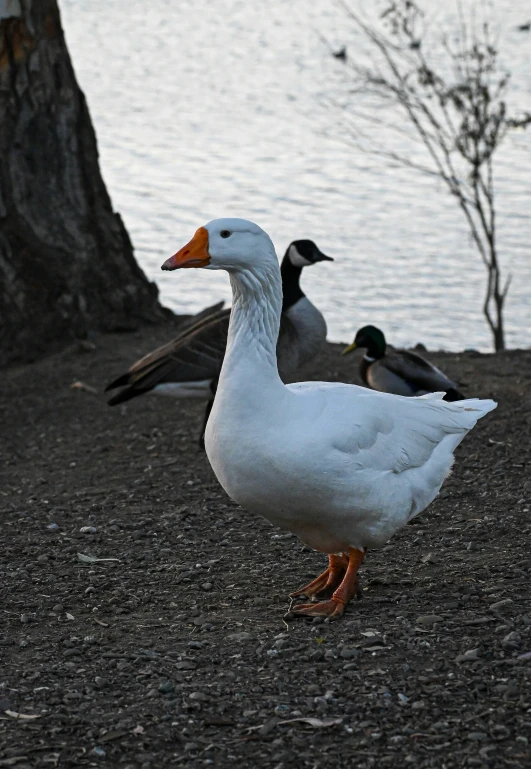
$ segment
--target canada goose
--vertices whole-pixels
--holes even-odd
[[[143,357],[131,366],[129,370],[108,385],[106,391],[121,387],[125,388],[109,400],[109,405],[113,406],[149,392],[180,398],[202,398],[208,400],[199,443],[203,445],[204,427],[213,402],[226,345],[230,314],[230,309],[221,309],[221,303],[201,313],[174,339]],[[300,285],[300,277],[303,268],[321,261],[334,261],[331,257],[324,254],[311,239],[295,240],[288,246],[280,268],[282,277],[283,297],[282,315],[277,350],[281,376],[288,380],[299,366],[312,359],[326,340],[326,323],[322,314],[305,295]]]

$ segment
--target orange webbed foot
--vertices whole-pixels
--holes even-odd
[[[344,555],[337,556],[333,555],[329,556],[329,566],[327,570],[307,586],[292,594],[292,598],[301,595],[312,598],[319,602],[307,604],[301,604],[291,607],[286,619],[300,616],[305,617],[323,617],[330,621],[338,619],[342,616],[349,601],[355,596],[359,596],[359,589],[357,575],[358,570],[365,556],[365,552],[354,548],[349,548],[348,557]],[[322,598],[327,598],[332,588],[333,592],[329,600],[318,600]]]
[[[297,605],[290,610],[290,617],[321,617],[331,621],[338,619],[343,615],[346,604],[342,601],[333,597],[329,600],[315,603]]]
[[[333,554],[329,556],[329,565],[326,570],[310,583],[290,594],[290,598],[303,597],[315,600],[330,598],[335,590],[338,588],[344,578],[348,563],[348,558],[344,555],[337,555]]]

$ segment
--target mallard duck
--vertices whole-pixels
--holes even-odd
[[[367,350],[360,362],[360,375],[365,384],[374,390],[406,396],[417,396],[433,392],[444,392],[444,401],[461,401],[466,397],[457,389],[457,385],[435,366],[416,353],[404,350],[387,350],[386,340],[382,331],[375,326],[367,325],[358,331],[353,343],[344,349],[341,354],[345,355],[359,348]]]
[[[330,554],[328,568],[313,581],[291,594],[293,598],[305,596],[312,602],[296,605],[291,616],[339,618],[357,590],[357,573],[368,549],[379,547],[429,505],[437,495],[454,462],[453,451],[478,420],[497,406],[492,400],[466,400],[450,404],[442,400],[441,393],[414,398],[405,398],[353,385],[324,382],[283,383],[278,372],[276,346],[282,309],[281,276],[272,241],[259,226],[243,219],[217,219],[198,229],[191,241],[161,266],[165,270],[194,267],[229,272],[233,297],[227,346],[215,399],[205,431],[206,452],[216,477],[229,496],[244,508],[293,533],[315,550]]]
[[[186,325],[176,338],[142,358],[131,366],[129,370],[108,385],[106,391],[121,387],[125,388],[109,400],[109,405],[113,406],[149,392],[180,398],[200,398],[208,400],[199,443],[203,445],[204,427],[213,402],[226,345],[230,314],[230,309],[224,310],[221,303],[202,312]],[[281,322],[277,349],[279,370],[283,379],[290,379],[299,366],[312,359],[326,339],[327,328],[323,315],[307,298],[300,285],[300,277],[303,268],[321,261],[333,261],[332,257],[325,255],[311,239],[295,240],[288,246],[280,268],[282,279],[283,298]]]

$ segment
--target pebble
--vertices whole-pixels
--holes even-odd
[[[513,604],[513,600],[509,598],[508,598],[501,600],[494,603],[490,605],[490,609],[494,610],[498,610],[502,608],[504,608],[512,604]]]
[[[237,632],[239,633],[234,633],[227,636],[227,640],[239,642],[251,640],[253,636],[247,632]]]
[[[106,756],[106,752],[100,747],[94,747],[90,752],[90,754],[98,758],[103,758]]]
[[[477,731],[473,731],[475,732],[469,732],[467,736],[469,740],[480,741],[487,739],[487,734],[483,732]]]
[[[315,697],[314,700],[316,706],[316,710],[319,712],[323,712],[327,710],[328,708],[328,703],[326,698],[324,697]]]
[[[209,699],[204,693],[200,692],[192,692],[189,697],[189,699],[196,701],[203,702],[207,702]]]
[[[182,660],[184,661],[177,662],[175,666],[177,670],[195,670],[197,666],[194,662],[187,660]]]
[[[193,742],[192,742],[185,743],[184,748],[185,752],[189,752],[195,750],[199,747],[197,743]]]
[[[359,656],[361,652],[357,649],[349,648],[343,648],[340,653],[341,658],[348,660],[348,659],[352,659]],[[344,669],[348,669],[346,665]]]
[[[204,591],[209,591],[213,589],[213,583],[209,582],[206,582],[202,584],[201,587]]]
[[[468,650],[463,654],[461,654],[456,657],[456,662],[471,662],[479,659],[480,656],[478,648],[474,649]]]
[[[105,687],[107,683],[106,679],[103,678],[99,676],[96,676],[94,680],[96,687],[100,689]]]
[[[173,682],[169,681],[165,682],[164,682],[159,685],[158,690],[160,693],[165,694],[171,693],[175,690],[175,686]]]
[[[439,622],[443,622],[444,620],[442,616],[435,614],[430,614],[424,615],[418,617],[416,621],[417,625],[425,627],[430,627]]]
[[[47,529],[51,531],[55,531],[59,530],[60,526],[56,523],[52,523],[47,526]]]
[[[353,670],[358,668],[358,664],[356,663],[350,662],[352,663],[348,663],[343,666],[343,670],[346,671]]]
[[[80,532],[84,534],[91,533],[95,533],[97,532],[97,528],[93,526],[84,526],[80,528]]]
[[[503,639],[501,643],[502,647],[509,649],[518,649],[521,641],[521,637],[519,633],[514,630],[506,635]]]

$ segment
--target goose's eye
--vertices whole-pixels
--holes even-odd
[[[220,232],[220,236],[223,238],[227,238],[231,236],[231,231],[227,230],[223,230]]]

